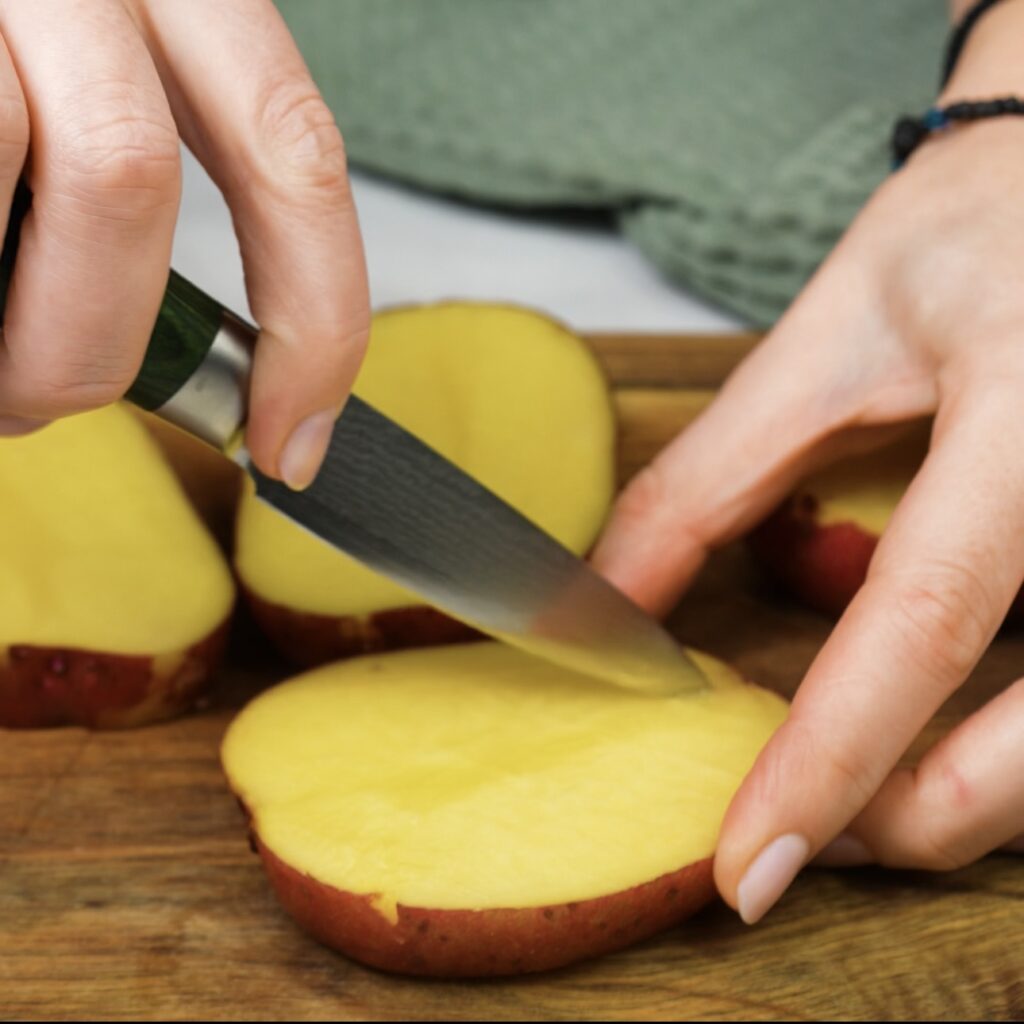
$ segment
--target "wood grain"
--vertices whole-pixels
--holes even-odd
[[[678,335],[651,335],[603,334],[592,338],[592,347],[599,361],[616,387],[679,388],[718,388],[738,362],[752,350],[760,339],[760,335],[752,333],[688,335],[682,341]]]
[[[666,935],[596,962],[541,977],[485,983],[427,983],[389,977],[354,965],[310,941],[279,910],[247,845],[240,812],[224,786],[217,755],[219,740],[236,707],[286,670],[244,620],[235,631],[232,662],[207,708],[186,720],[128,733],[92,734],[76,729],[0,734],[0,1018],[461,1020],[574,1019],[1024,1019],[1024,862],[1009,856],[992,856],[967,869],[941,876],[873,870],[807,871],[763,924],[749,930],[720,904]],[[739,546],[719,553],[670,621],[679,637],[731,660],[749,676],[790,694],[828,632],[829,622],[786,603],[756,576]],[[622,477],[671,436],[698,403],[679,389],[710,386],[702,368],[694,385],[687,379],[688,339],[632,339],[637,365],[614,371],[623,426]],[[1024,671],[1024,636],[1006,634],[998,639],[970,682],[940,713],[923,742],[929,742]],[[607,366],[622,368],[626,340],[595,343]],[[676,369],[675,384],[645,376],[667,358]],[[732,340],[733,358],[748,343]]]

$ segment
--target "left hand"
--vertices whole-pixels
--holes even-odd
[[[867,580],[809,670],[786,723],[770,742],[732,803],[722,828],[715,868],[719,890],[751,922],[766,912],[804,864],[824,851],[832,863],[873,861],[896,867],[947,869],[965,864],[1024,834],[1024,680],[1016,683],[937,744],[915,770],[893,768],[927,721],[966,677],[991,641],[1024,577],[1024,211],[1014,197],[1024,196],[1024,118],[1002,118],[959,128],[928,142],[878,190],[836,249],[770,335],[733,375],[716,401],[623,494],[595,557],[596,566],[647,609],[666,611],[697,572],[709,550],[751,529],[811,469],[841,451],[891,434],[891,425],[935,413],[931,450],[878,547]]]

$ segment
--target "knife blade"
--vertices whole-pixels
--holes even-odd
[[[142,367],[126,398],[237,458],[253,477],[258,497],[307,531],[416,593],[446,612],[488,634],[591,677],[649,694],[668,695],[695,691],[708,686],[701,672],[674,639],[653,619],[566,548],[454,464],[360,398],[351,396],[336,424],[326,458],[313,485],[299,493],[259,472],[238,443],[246,419],[248,388],[256,330],[173,270]],[[19,187],[0,261],[0,304],[5,300],[21,223],[32,201],[26,190]]]
[[[585,674],[652,694],[672,694],[700,688],[706,684],[697,667],[665,630],[579,558],[487,488],[354,394],[337,422],[323,466],[310,488],[298,492],[250,467],[258,496],[308,531],[420,595],[453,616],[493,636]]]

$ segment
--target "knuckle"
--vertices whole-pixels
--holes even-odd
[[[896,832],[902,842],[889,860],[899,866],[942,871],[953,870],[969,863],[973,859],[969,835],[972,830],[964,825],[973,820],[979,797],[975,788],[951,758],[937,755],[938,751],[923,760],[913,774],[913,796],[915,811],[907,824]]]
[[[956,831],[954,823],[933,820],[924,825],[910,848],[899,859],[899,865],[908,868],[938,871],[951,871],[966,866],[973,859],[969,852],[964,848],[962,840]]]
[[[31,404],[33,412],[51,416],[62,416],[104,406],[120,399],[131,384],[133,378],[132,371],[116,358],[86,360],[65,358],[53,361],[24,380],[22,390]]]
[[[160,206],[177,199],[180,189],[180,144],[173,122],[156,112],[143,109],[137,101],[120,103],[108,97],[107,102],[97,103],[77,127],[66,133],[59,148],[60,167],[77,190],[90,197],[117,196],[119,206],[127,202],[130,209]]]
[[[47,414],[58,415],[66,415],[102,407],[120,399],[130,382],[101,381],[97,380],[82,382],[60,378],[48,381],[42,386],[38,398],[38,404]]]
[[[622,492],[616,503],[616,517],[627,525],[640,525],[645,523],[659,510],[668,506],[670,500],[668,484],[657,460],[647,465],[636,474]]]
[[[370,313],[368,308],[355,315],[343,324],[341,336],[336,339],[334,346],[335,351],[339,353],[346,367],[354,360],[360,364],[368,349],[371,331]]]
[[[954,762],[948,758],[944,758],[936,764],[930,764],[926,784],[931,791],[929,800],[943,812],[942,816],[947,817],[950,809],[954,816],[962,820],[971,807],[975,804],[977,797],[973,787]]]
[[[288,78],[275,83],[266,96],[260,110],[259,139],[260,152],[266,155],[266,169],[271,183],[290,188],[298,187],[333,195],[348,194],[347,160],[343,140],[332,113],[312,82],[307,79]]]
[[[879,768],[873,762],[868,751],[859,750],[848,743],[843,744],[827,745],[821,736],[807,736],[807,745],[809,752],[804,777],[812,773],[824,776],[830,792],[843,794],[843,803],[852,812],[865,806],[877,790],[879,783]]]
[[[948,675],[966,676],[989,641],[999,617],[988,587],[977,573],[956,562],[939,562],[915,572],[913,580],[899,584],[895,592],[894,613],[896,625],[911,636],[920,657],[948,683]]]
[[[372,331],[372,315],[368,303],[355,303],[339,312],[334,306],[327,310],[310,313],[311,303],[289,311],[290,315],[286,320],[277,309],[261,315],[264,306],[258,300],[254,305],[254,311],[263,328],[289,351],[295,359],[304,362],[313,354],[323,361],[323,373],[328,375],[342,373],[355,360],[360,361],[368,348]]]
[[[818,792],[831,794],[831,802],[843,804],[848,817],[867,804],[878,788],[880,770],[868,750],[860,748],[849,741],[843,742],[818,721],[803,721],[797,718],[784,725],[788,756],[787,770],[779,782],[779,788],[787,787],[792,790],[794,780],[818,779]]]
[[[874,794],[878,785],[878,770],[867,753],[829,739],[820,724],[794,717],[783,725],[757,762],[758,771],[749,777],[755,785],[758,800],[769,805],[792,799],[794,783],[815,778],[818,792],[832,794],[829,798],[833,803],[840,803],[853,813],[853,809],[862,807]]]
[[[857,806],[865,805],[875,791],[875,773],[865,758],[850,751],[835,752],[831,754],[830,765],[831,771],[841,782],[852,797]]]

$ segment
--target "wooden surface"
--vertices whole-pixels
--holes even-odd
[[[218,742],[235,708],[284,669],[243,622],[238,629],[233,660],[204,711],[179,722],[129,733],[91,734],[78,730],[0,734],[0,1018],[434,1019],[654,1019],[975,1018],[1024,1019],[1024,861],[996,855],[946,877],[872,870],[807,871],[763,924],[748,930],[720,903],[672,932],[626,952],[555,974],[485,983],[427,983],[386,976],[353,965],[309,940],[278,910],[246,841],[238,808],[225,787],[218,764]],[[721,551],[670,622],[680,637],[730,660],[750,677],[790,694],[828,632],[828,621],[790,606],[758,580],[740,547]],[[594,344],[616,381],[623,436],[620,455],[624,476],[670,436],[699,400],[680,389],[712,387],[751,342],[745,339],[612,339]],[[942,712],[929,735],[942,731],[1024,671],[1024,636],[1000,637],[970,683]]]

